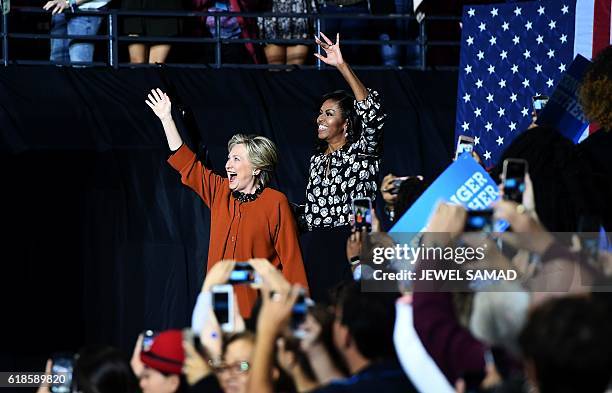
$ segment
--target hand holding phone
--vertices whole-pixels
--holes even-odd
[[[504,199],[512,201],[521,204],[523,203],[523,194],[526,188],[525,178],[528,168],[527,162],[522,159],[506,159],[503,163],[503,171],[502,175],[504,191]]]
[[[467,152],[471,153],[474,149],[475,142],[474,138],[464,135],[460,135],[458,138],[455,156],[454,159],[455,161],[462,154],[466,152]]]
[[[232,284],[226,284],[224,285],[216,285],[211,288],[212,295],[213,311],[222,331],[230,333],[234,331],[234,292]]]
[[[258,273],[254,269],[248,262],[236,262],[232,271],[229,278],[228,283],[233,285],[240,284],[249,284],[260,283],[261,279]]]
[[[63,354],[57,354],[52,357],[51,373],[53,382],[50,386],[50,391],[53,393],[70,393],[72,392],[74,364],[74,355],[65,353]]]
[[[549,99],[549,97],[544,95],[537,95],[539,96],[534,96],[532,97],[533,109],[534,112],[536,117],[538,117],[543,109],[547,103]]]
[[[372,202],[370,198],[358,198],[353,200],[353,207],[354,227],[356,231],[361,231],[365,228],[367,232],[371,232],[372,228]]]
[[[302,289],[292,309],[291,319],[290,324],[291,331],[293,336],[300,339],[306,336],[306,331],[302,328],[302,324],[305,322],[308,311],[315,305],[314,301],[306,296],[304,291]]]

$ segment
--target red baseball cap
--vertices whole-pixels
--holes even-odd
[[[181,374],[183,364],[185,357],[182,344],[183,336],[181,330],[168,330],[160,333],[155,337],[149,350],[140,353],[140,359],[145,365],[164,373],[177,374]]]

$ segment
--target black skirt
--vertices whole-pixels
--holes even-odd
[[[124,34],[130,35],[147,36],[160,36],[165,37],[178,35],[180,28],[180,22],[179,18],[173,17],[123,17]],[[125,10],[172,11],[179,11],[183,9],[181,0],[123,0],[121,8]]]
[[[349,263],[346,256],[346,242],[351,233],[350,225],[332,228],[316,228],[311,231],[303,233],[300,238],[301,248],[311,296],[315,302],[328,302],[330,291],[334,288],[342,281],[352,279],[352,274]]]

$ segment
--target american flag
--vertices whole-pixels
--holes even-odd
[[[555,0],[512,3],[464,7],[457,105],[455,136],[466,135],[474,137],[476,151],[487,167],[494,165],[503,151],[519,133],[526,129],[531,122],[532,97],[536,95],[550,95],[561,75],[568,67],[575,55],[576,9],[576,0]]]

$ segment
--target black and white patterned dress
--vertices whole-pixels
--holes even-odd
[[[311,37],[313,33],[313,20],[308,18],[267,17],[265,18],[258,18],[258,26],[261,39],[307,39]],[[317,6],[316,0],[273,0],[271,12],[278,13],[296,13],[311,14],[317,11]]]
[[[329,228],[349,225],[352,212],[352,199],[368,197],[374,200],[377,189],[377,180],[382,150],[382,130],[386,114],[382,111],[379,93],[370,89],[368,96],[363,101],[355,101],[354,105],[361,122],[362,130],[360,138],[355,142],[329,154],[320,153],[312,156],[310,161],[309,180],[306,191],[307,200],[305,208],[304,219],[308,228]],[[326,174],[329,166],[329,175]]]

